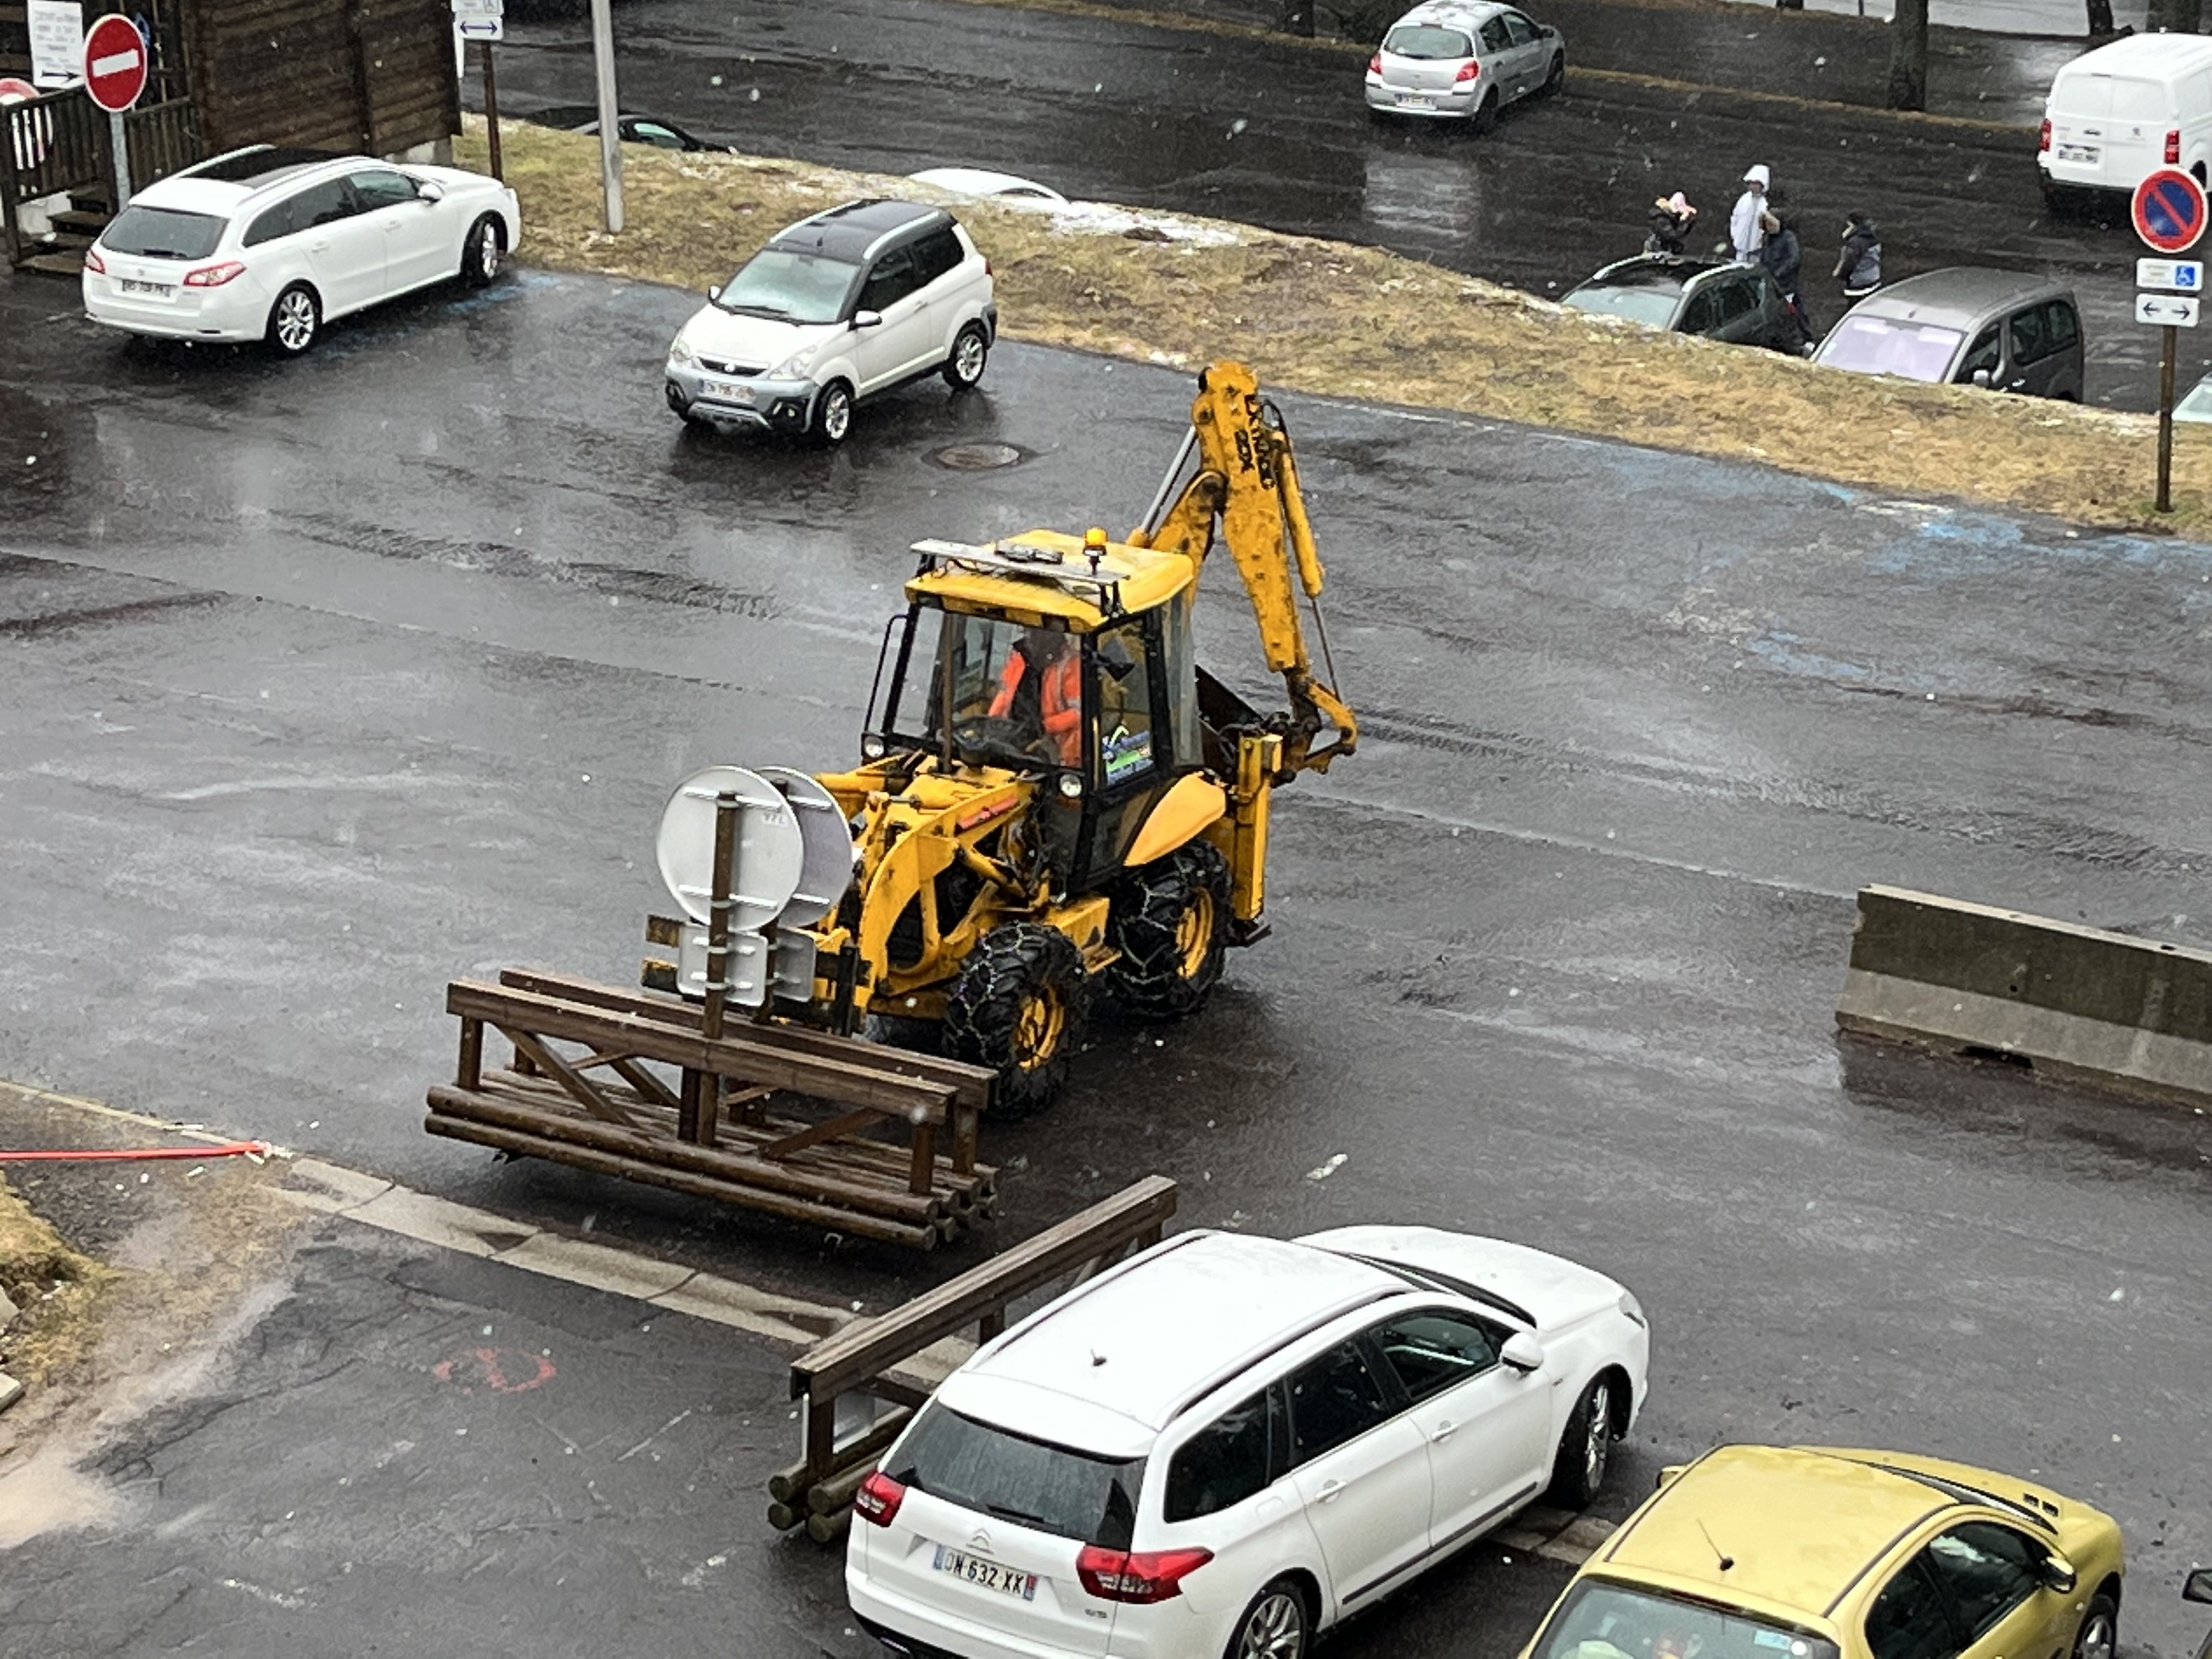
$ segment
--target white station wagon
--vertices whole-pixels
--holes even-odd
[[[1588,1504],[1643,1402],[1650,1352],[1644,1312],[1632,1294],[1602,1274],[1524,1246],[1425,1228],[1367,1225],[1285,1241],[1200,1231],[1178,1236],[1062,1296],[981,1349],[947,1379],[859,1489],[845,1573],[848,1598],[862,1624],[896,1652],[979,1659],[1304,1659],[1315,1633],[1381,1598],[1547,1493],[1570,1508]]]
[[[229,153],[147,185],[103,231],[85,256],[82,301],[91,320],[139,335],[228,342],[264,340],[288,356],[307,351],[329,320],[453,276],[473,287],[493,282],[521,234],[515,193],[494,179],[466,171],[261,145]]]

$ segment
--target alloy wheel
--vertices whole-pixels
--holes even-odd
[[[1236,1659],[1303,1659],[1305,1645],[1305,1623],[1303,1608],[1289,1589],[1277,1589],[1263,1596],[1248,1613],[1236,1650]]]
[[[1595,1384],[1590,1394],[1584,1456],[1587,1482],[1593,1492],[1601,1486],[1609,1457],[1611,1434],[1610,1389],[1607,1384]],[[2111,1659],[2109,1654],[2099,1659]]]
[[[963,333],[957,343],[954,365],[956,375],[963,385],[972,385],[978,381],[984,371],[987,352],[985,343],[981,333],[970,330]]]
[[[280,343],[287,351],[295,352],[304,350],[313,339],[316,327],[315,307],[311,297],[305,291],[295,289],[281,296],[277,303],[276,333]]]
[[[842,441],[848,430],[851,416],[850,398],[841,386],[834,386],[823,394],[823,404],[820,417],[823,433],[833,442]]]
[[[2079,1659],[2113,1659],[2116,1645],[2116,1633],[2113,1620],[2100,1607],[2084,1625],[2077,1639],[2076,1653]]]
[[[481,279],[487,284],[496,278],[501,267],[502,254],[498,231],[488,222],[479,228],[477,245],[477,265]]]

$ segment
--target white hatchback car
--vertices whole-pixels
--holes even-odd
[[[1555,93],[1564,82],[1566,48],[1557,27],[1536,23],[1515,8],[1489,0],[1426,0],[1395,22],[1366,69],[1365,99],[1371,115],[1464,121],[1479,132],[1487,131],[1500,111],[1519,100]]]
[[[229,153],[147,185],[104,230],[86,255],[81,289],[91,320],[137,334],[207,341],[266,341],[286,356],[307,351],[328,320],[451,277],[477,287],[495,280],[521,233],[515,193],[494,179],[465,171],[264,145]]]
[[[907,202],[871,199],[852,202],[806,219],[777,234],[686,322],[668,349],[665,393],[669,407],[688,422],[755,427],[811,436],[828,445],[844,441],[856,402],[937,372],[957,391],[974,386],[983,375],[998,325],[991,266],[960,225],[941,209]]]
[[[1546,1492],[1571,1508],[1589,1503],[1643,1402],[1650,1354],[1645,1317],[1632,1294],[1595,1271],[1517,1244],[1419,1227],[1367,1226],[1284,1241],[1201,1231],[1181,1235],[1060,1297],[984,1347],[949,1376],[859,1489],[845,1573],[850,1604],[864,1625],[895,1651],[980,1659],[1304,1659],[1314,1635],[1498,1526]]]

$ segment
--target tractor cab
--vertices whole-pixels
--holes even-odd
[[[886,631],[863,750],[872,763],[904,753],[952,773],[1007,772],[1039,777],[1045,801],[1043,846],[1063,890],[1085,890],[1116,876],[1146,817],[1175,781],[1204,765],[1191,623],[1196,572],[1187,557],[1109,543],[1095,529],[1084,538],[1041,531],[982,545],[931,541],[916,544],[921,568],[907,586],[909,608]]]

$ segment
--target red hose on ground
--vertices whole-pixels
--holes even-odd
[[[173,1147],[126,1150],[0,1150],[0,1162],[42,1161],[123,1161],[155,1159],[202,1159],[230,1156],[265,1157],[270,1150],[265,1143],[248,1140],[198,1147]]]

